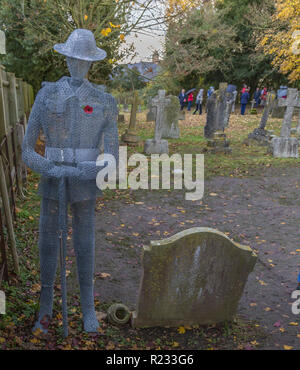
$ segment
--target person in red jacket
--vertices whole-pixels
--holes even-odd
[[[191,108],[193,101],[193,92],[191,92],[188,96],[188,106],[187,110],[190,111],[191,109]]]

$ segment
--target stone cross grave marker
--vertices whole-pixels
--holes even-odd
[[[292,120],[295,108],[300,107],[300,100],[298,94],[298,90],[294,88],[288,88],[287,99],[282,99],[278,100],[278,106],[282,106],[286,107],[281,130],[280,137],[274,137],[271,142],[271,148],[273,152],[274,157],[278,157],[285,158],[291,157],[298,158],[299,156],[298,147],[299,145],[297,137],[291,137],[291,128]]]
[[[243,246],[234,242],[225,235],[217,230],[209,228],[197,227],[180,232],[169,238],[157,241],[151,241],[149,245],[144,247],[143,254],[143,275],[141,280],[138,300],[137,311],[133,313],[132,320],[133,327],[143,327],[166,326],[176,327],[183,325],[212,324],[228,320],[232,320],[236,313],[239,301],[242,295],[249,273],[253,270],[257,257],[248,246]]]
[[[165,90],[159,90],[157,96],[151,100],[151,105],[156,108],[155,126],[154,139],[149,139],[145,141],[144,150],[145,154],[159,154],[168,153],[168,140],[162,140],[162,135],[165,116],[165,111],[166,107],[171,101],[170,99],[166,98],[165,94]]]

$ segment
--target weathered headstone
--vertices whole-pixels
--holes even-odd
[[[151,102],[152,106],[156,107],[156,111],[155,128],[154,139],[146,139],[144,146],[144,152],[147,154],[159,154],[168,153],[168,141],[162,139],[163,128],[165,119],[165,112],[166,106],[170,103],[170,99],[166,98],[165,94],[165,90],[159,90],[157,97],[153,98]]]
[[[185,118],[185,111],[183,110],[180,111],[179,120],[183,120],[184,122]]]
[[[234,97],[233,92],[227,91],[227,83],[219,83],[219,89],[213,92],[213,94],[208,98],[206,106],[207,110],[207,115],[206,124],[204,128],[204,135],[208,140],[208,148],[205,150],[214,153],[221,152],[226,153],[230,153],[229,142],[226,138],[224,131],[227,126],[229,122],[230,114],[232,110],[232,106],[234,102]]]
[[[147,122],[150,122],[155,121],[156,117],[156,107],[153,107],[150,103],[148,106],[149,110],[147,114],[147,119],[146,117]]]
[[[143,273],[138,300],[137,311],[133,313],[132,323],[134,327],[143,327],[166,326],[176,327],[183,325],[212,324],[232,320],[236,313],[237,307],[245,286],[249,273],[253,270],[257,257],[248,246],[239,245],[217,230],[199,227],[186,230],[166,239],[157,241],[151,241],[150,245],[144,247],[143,254]]]
[[[287,97],[284,102],[279,99],[279,106],[285,106],[286,108],[281,130],[280,137],[274,137],[271,142],[271,148],[274,157],[287,158],[291,157],[298,158],[299,156],[298,147],[299,145],[297,137],[291,137],[291,125],[295,107],[300,107],[300,100],[298,96],[298,90],[290,88],[288,90]]]
[[[123,110],[124,112],[128,112],[129,111],[129,107],[127,103],[125,102],[123,105]]]
[[[234,113],[235,111],[235,107],[237,95],[237,90],[236,90],[234,91],[233,92],[233,101],[231,113]]]
[[[274,106],[272,112],[272,118],[283,118],[285,113],[285,107],[283,106],[279,106],[278,103],[281,100],[285,101],[285,98],[279,98],[275,100]]]
[[[139,92],[135,91],[133,97],[133,99],[131,109],[130,121],[129,126],[125,133],[122,136],[122,141],[125,143],[135,145],[140,141],[140,137],[136,135],[136,118],[138,102],[138,93]]]
[[[272,118],[283,118],[285,113],[285,108],[284,106],[280,106],[278,105],[278,101],[281,99],[286,99],[288,87],[286,86],[280,86],[280,87],[277,91],[277,98],[275,102],[274,103],[272,111]]]
[[[175,96],[169,96],[166,98],[170,99],[170,103],[166,106],[165,111],[165,118],[163,126],[162,134],[162,138],[169,139],[176,139],[180,137],[180,132],[179,128],[178,121],[180,117],[180,105],[177,97]]]
[[[125,122],[125,118],[124,114],[118,114],[118,123],[124,123]]]
[[[263,114],[260,122],[259,127],[254,129],[253,132],[248,135],[248,139],[245,140],[245,144],[250,145],[253,139],[254,140],[256,144],[263,145],[269,145],[270,137],[270,136],[269,132],[265,129],[268,119],[269,116],[274,104],[276,96],[274,92],[270,92],[267,96],[266,105],[265,103]]]

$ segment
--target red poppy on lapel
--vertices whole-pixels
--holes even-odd
[[[85,113],[90,114],[93,112],[93,107],[92,107],[88,105],[84,106],[82,106],[83,109]]]

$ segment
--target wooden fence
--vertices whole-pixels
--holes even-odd
[[[0,65],[0,286],[2,279],[8,280],[9,272],[9,267],[7,261],[8,252],[12,254],[13,267],[11,268],[17,275],[19,272],[19,264],[14,229],[14,222],[16,219],[16,197],[24,197],[23,190],[24,185],[26,182],[26,167],[22,162],[21,147],[25,131],[29,113],[34,100],[34,96],[32,86],[28,84],[21,79],[15,77],[14,73],[6,72],[4,66]]]

